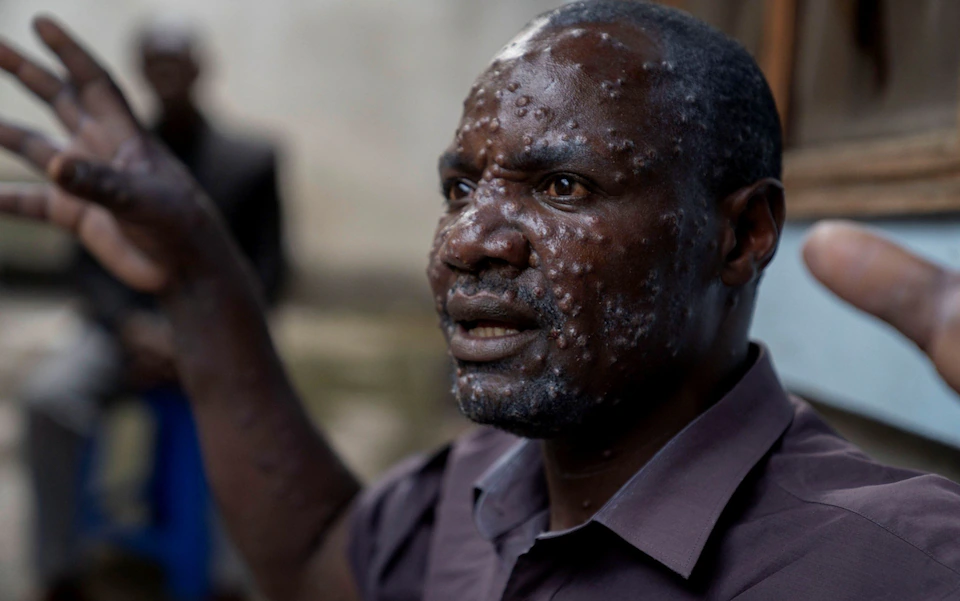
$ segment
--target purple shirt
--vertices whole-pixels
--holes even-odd
[[[355,505],[350,555],[356,581],[366,601],[613,600],[627,599],[674,600],[921,600],[960,599],[960,486],[940,477],[881,465],[833,432],[807,404],[784,393],[766,351],[762,349],[754,365],[727,395],[678,434],[584,525],[562,532],[547,532],[547,494],[538,444],[491,429],[476,429],[437,453],[401,464],[365,494]]]

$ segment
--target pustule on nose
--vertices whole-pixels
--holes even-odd
[[[491,202],[489,206],[495,210],[488,211],[478,211],[476,223],[455,225],[450,235],[441,246],[439,256],[446,263],[460,270],[469,271],[477,269],[484,262],[492,260],[500,261],[522,269],[529,265],[529,244],[523,233],[504,218],[502,211],[496,210],[499,203]]]
[[[530,249],[528,241],[520,231],[512,228],[502,228],[485,240],[485,245],[490,258],[502,260],[512,266],[522,269],[529,266],[529,259]]]
[[[507,185],[508,181],[504,178],[500,176],[504,174],[504,169],[496,165],[493,165],[486,170],[482,176],[480,184],[474,192],[474,202],[477,207],[487,207],[500,204],[508,193]]]
[[[494,247],[498,254],[506,255],[515,251],[518,245],[514,240],[500,238],[495,240],[491,246]]]

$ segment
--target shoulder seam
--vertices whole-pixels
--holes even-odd
[[[899,534],[881,523],[855,510],[838,504],[804,498],[783,486],[777,479],[770,479],[775,485],[789,495],[802,502],[820,505],[835,508],[857,516],[873,524],[902,542],[922,553],[937,564],[941,566],[957,576],[960,576],[960,571],[951,567],[940,560],[925,549],[904,538]]]

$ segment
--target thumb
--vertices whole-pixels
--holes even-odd
[[[836,295],[848,303],[889,323],[928,354],[941,374],[954,389],[960,390],[960,288],[956,274],[909,252],[901,247],[861,226],[841,221],[824,221],[815,226],[804,244],[803,257],[811,274]]]
[[[59,155],[52,159],[48,172],[52,180],[66,193],[92,203],[75,229],[78,239],[94,257],[118,278],[133,288],[145,292],[157,293],[169,284],[169,273],[148,251],[152,246],[146,238],[133,239],[122,229],[118,219],[139,218],[132,220],[143,222],[145,216],[158,214],[155,210],[143,211],[139,209],[156,209],[157,189],[156,178],[117,170],[105,164],[78,157]]]
[[[939,308],[943,300],[944,272],[942,268],[911,253],[865,228],[848,222],[826,221],[815,225],[804,244],[803,256],[809,270],[821,283],[846,302],[889,323],[921,347],[927,350],[940,315]]]
[[[145,190],[140,190],[142,177],[119,171],[103,163],[83,158],[60,154],[51,159],[48,169],[48,175],[55,184],[72,195],[99,204],[111,211],[119,214],[135,209],[143,200]]]

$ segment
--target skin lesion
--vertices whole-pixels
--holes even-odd
[[[736,320],[750,308],[742,302],[735,310],[717,299],[734,297],[717,275],[726,269],[755,282],[752,259],[777,240],[740,235],[739,223],[762,229],[770,220],[739,221],[743,211],[726,214],[721,242],[739,244],[747,259],[734,266],[727,246],[704,252],[707,240],[696,237],[686,245],[701,213],[715,220],[716,205],[698,202],[703,193],[684,186],[696,173],[690,162],[694,123],[677,120],[650,91],[687,94],[669,87],[680,69],[666,58],[656,34],[626,23],[583,23],[553,27],[545,16],[515,39],[473,86],[455,141],[439,163],[448,210],[439,223],[427,273],[456,368],[454,391],[465,413],[475,421],[542,440],[554,529],[581,523],[657,451],[647,442],[666,440],[703,411],[705,398],[746,360],[746,330]],[[102,69],[57,26],[42,21],[37,28],[71,73],[79,111],[90,120],[82,134],[66,119],[73,141],[87,135],[104,137],[90,147],[107,164],[131,136],[147,144],[145,157],[165,187],[131,187],[131,206],[118,206],[116,197],[74,187],[67,177],[53,180],[110,221],[113,247],[98,255],[130,284],[136,279],[119,268],[158,243],[161,249],[146,266],[168,268],[177,285],[163,289],[163,305],[176,332],[180,367],[194,403],[209,473],[234,534],[268,594],[284,599],[313,593],[313,578],[344,590],[350,587],[313,571],[317,562],[349,572],[341,545],[349,506],[360,486],[308,420],[273,347],[260,304],[234,251],[213,221],[202,223],[205,236],[177,236],[173,245],[169,232],[192,222],[184,219],[166,229],[154,225],[170,214],[204,218],[189,179],[146,139]],[[45,170],[58,149],[39,146],[28,153],[12,148]],[[157,183],[122,164],[126,183]],[[714,345],[728,319],[734,334]],[[144,219],[130,228],[134,207]],[[0,68],[11,57],[0,45]],[[0,143],[14,131],[1,125]],[[258,374],[252,381],[234,377],[236,373]],[[180,204],[165,203],[171,191]],[[106,236],[83,239],[89,246]],[[184,265],[203,264],[188,274]]]

